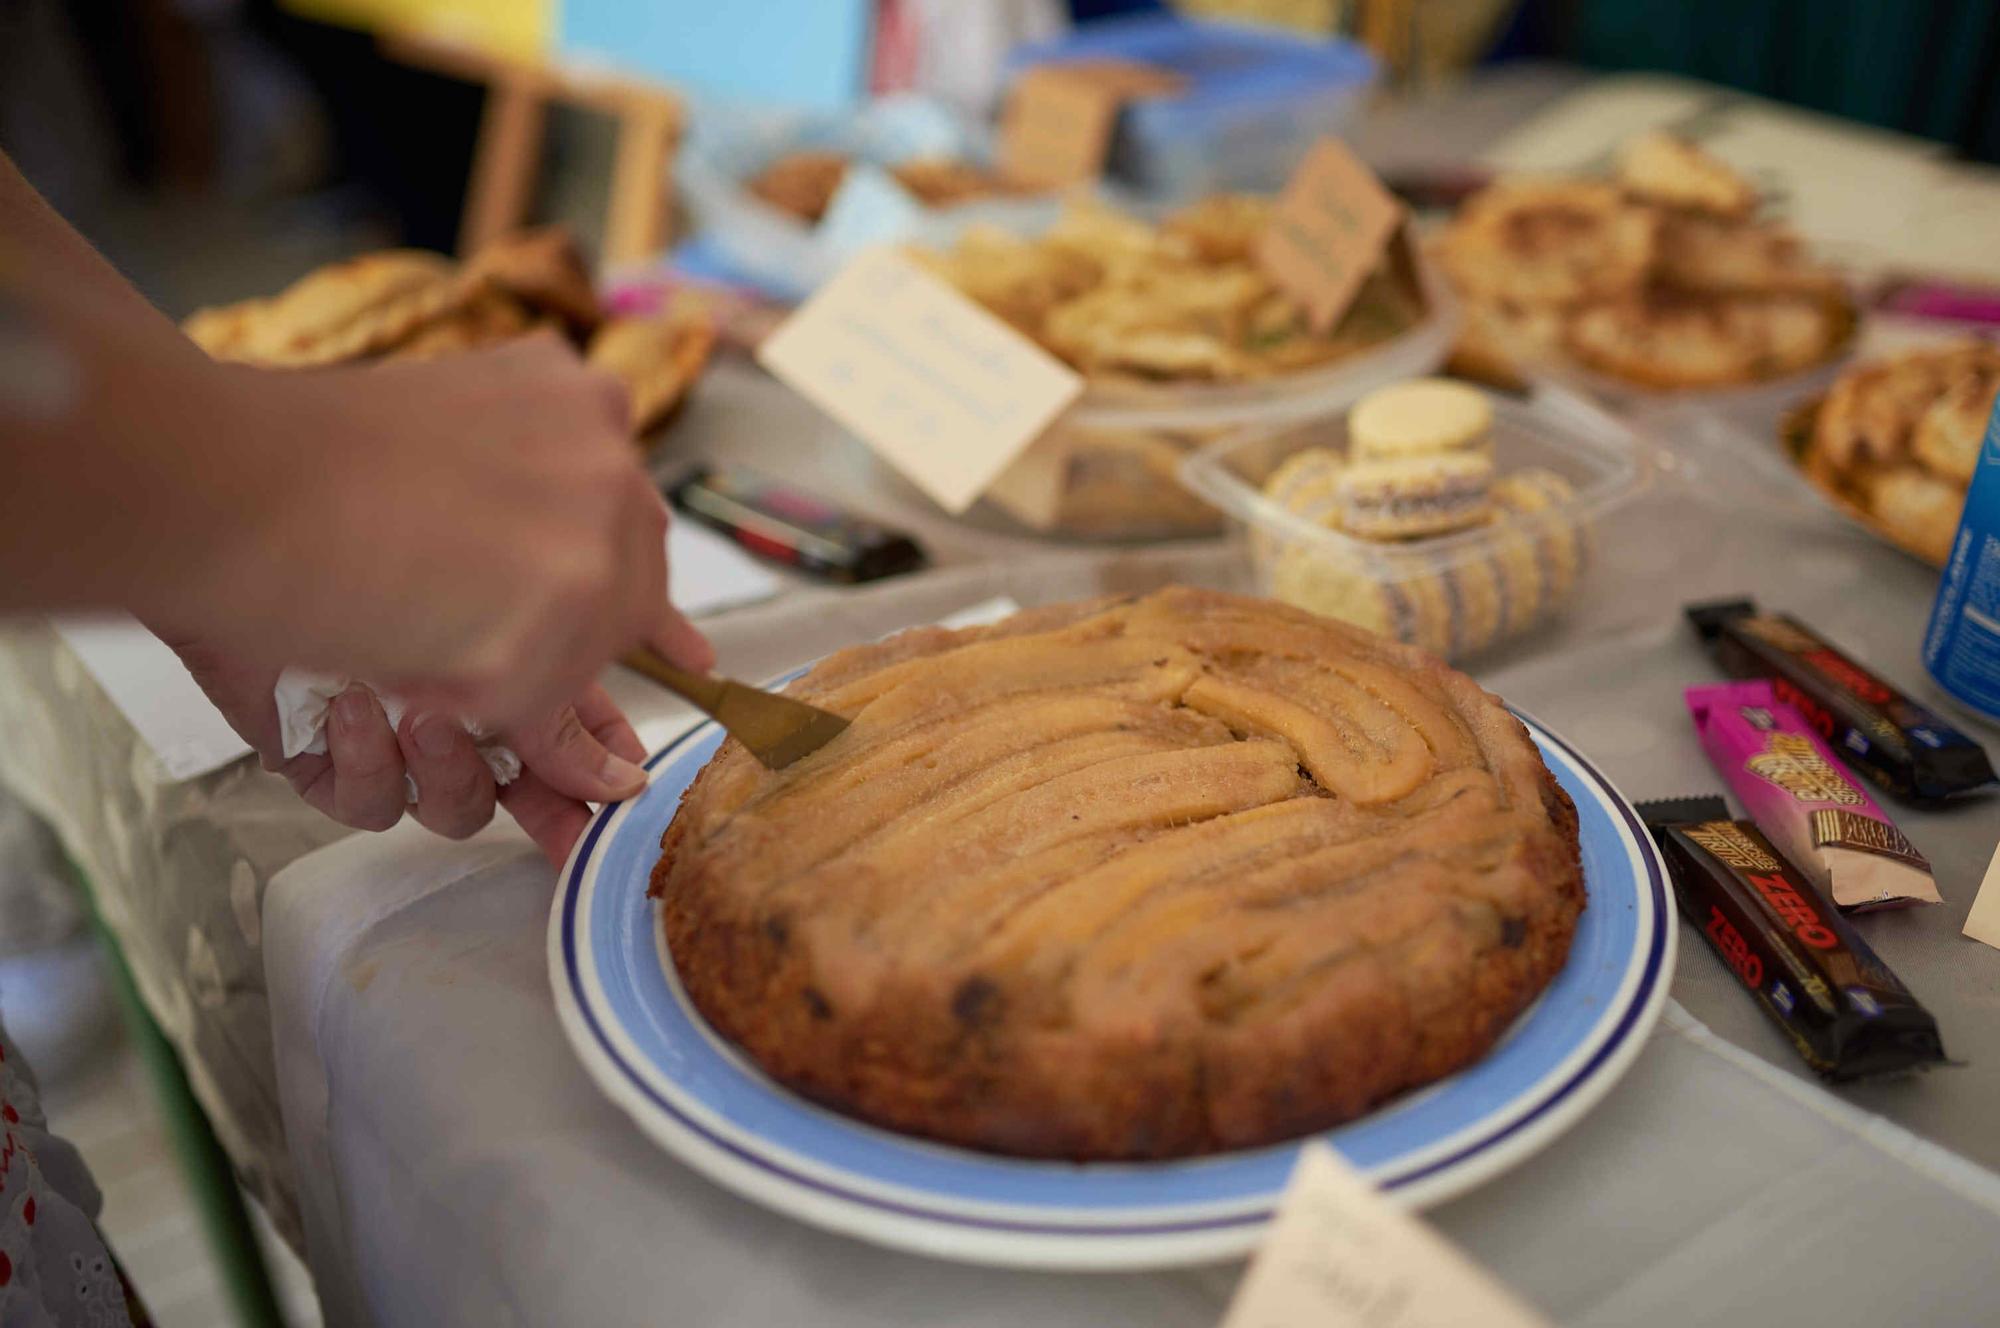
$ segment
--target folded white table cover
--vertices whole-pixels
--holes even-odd
[[[266,946],[284,1115],[301,1187],[310,1258],[333,1324],[423,1325],[572,1324],[789,1325],[1211,1325],[1218,1320],[1241,1265],[1141,1274],[1033,1274],[957,1265],[898,1253],[811,1228],[719,1189],[661,1151],[595,1089],[560,1032],[549,991],[545,940],[552,874],[517,831],[499,824],[465,845],[430,839],[417,828],[345,841],[300,861],[275,880],[266,901]],[[1992,1324],[2000,1308],[2000,1178],[1774,1069],[1715,1037],[1674,1004],[1625,1080],[1577,1126],[1523,1166],[1433,1214],[1445,1233],[1559,1322],[1575,1324]]]

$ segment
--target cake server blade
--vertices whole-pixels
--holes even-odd
[[[707,713],[767,768],[779,771],[824,746],[848,726],[847,719],[794,698],[762,690],[737,681],[680,669],[649,648],[639,647],[620,658],[624,666],[661,685]]]

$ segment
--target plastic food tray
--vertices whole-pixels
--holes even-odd
[[[1223,513],[1181,483],[1182,464],[1200,448],[1247,431],[1302,424],[1336,414],[1376,387],[1433,372],[1443,361],[1458,331],[1458,305],[1434,267],[1419,253],[1413,266],[1427,315],[1409,329],[1372,348],[1327,365],[1274,379],[1232,384],[1095,383],[1057,420],[988,494],[989,505],[1038,533],[1071,538],[1128,541],[1192,537],[1217,533],[1226,525]],[[1019,488],[1031,487],[1045,496],[1048,467],[1057,471],[1055,500],[1021,501]]]
[[[1461,659],[1545,624],[1572,600],[1588,574],[1597,518],[1638,494],[1652,479],[1650,457],[1627,426],[1582,397],[1561,388],[1543,387],[1526,401],[1488,393],[1494,416],[1492,438],[1496,475],[1539,467],[1559,473],[1575,490],[1567,501],[1534,514],[1509,514],[1470,530],[1420,540],[1383,542],[1360,539],[1317,524],[1264,496],[1263,483],[1288,457],[1309,446],[1346,451],[1345,418],[1323,419],[1303,426],[1247,430],[1193,454],[1181,471],[1187,486],[1245,527],[1260,592],[1313,611],[1354,621],[1364,621],[1377,603],[1398,605],[1387,631],[1448,659]]]

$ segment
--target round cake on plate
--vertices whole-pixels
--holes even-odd
[[[705,1018],[780,1084],[884,1128],[1005,1154],[1082,1160],[1155,1159],[1263,1145],[1337,1124],[1477,1060],[1562,967],[1584,899],[1575,813],[1520,722],[1474,682],[1419,651],[1271,601],[1172,588],[1149,596],[1033,609],[987,628],[915,630],[829,656],[788,690],[853,720],[831,744],[780,773],[766,770],[732,741],[694,781],[666,835],[653,883],[678,979]]]

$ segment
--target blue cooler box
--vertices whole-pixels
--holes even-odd
[[[1377,78],[1377,62],[1363,47],[1340,38],[1307,39],[1265,28],[1151,16],[1090,25],[1058,40],[1019,47],[1008,57],[1010,75],[1040,63],[1111,58],[1138,61],[1174,71],[1188,82],[1180,96],[1138,100],[1125,107],[1107,166],[1107,173],[1149,196],[1176,202],[1219,190],[1276,191],[1318,137],[1340,133],[1354,116]]]

